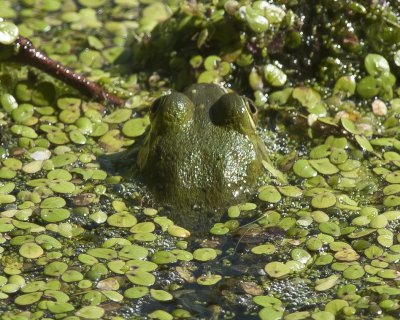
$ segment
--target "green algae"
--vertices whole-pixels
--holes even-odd
[[[398,316],[397,263],[399,259],[399,194],[398,89],[395,83],[398,60],[396,6],[389,2],[386,8],[362,2],[329,1],[316,7],[256,1],[246,4],[229,0],[218,4],[158,3],[115,1],[116,7],[111,10],[110,2],[68,1],[21,2],[22,10],[5,1],[2,18],[19,18],[19,32],[31,38],[54,57],[127,97],[134,95],[126,106],[116,109],[86,101],[73,90],[36,71],[3,63],[0,81],[1,160],[0,177],[0,250],[2,269],[0,276],[0,298],[10,302],[1,307],[3,319],[53,317],[96,319],[103,316],[121,318],[146,316],[157,319],[190,316],[275,319],[319,319],[381,317],[395,320]],[[210,234],[197,235],[195,226],[179,226],[166,210],[149,201],[146,191],[100,169],[96,157],[99,153],[119,151],[130,146],[143,135],[148,124],[147,111],[152,100],[169,87],[179,88],[195,81],[204,82],[224,82],[253,99],[260,110],[260,127],[274,163],[282,170],[285,179],[270,178],[249,203],[233,203],[220,211],[227,214],[210,226]],[[318,34],[311,34],[308,43],[318,40],[328,54],[322,61],[293,67],[292,61],[304,61],[312,56],[301,35],[300,19],[308,16],[313,9],[320,11],[314,30],[330,41],[318,39]],[[11,44],[16,36],[14,26],[2,21],[0,43]],[[218,307],[209,306],[208,293],[218,293]],[[368,24],[368,31],[360,34],[357,19]],[[158,30],[171,31],[169,39],[157,34]],[[355,27],[348,35],[343,27],[348,22]],[[176,48],[186,48],[183,59],[176,54]],[[268,127],[266,114],[276,126]],[[227,42],[221,35],[221,30],[229,34]],[[139,308],[132,308],[131,299],[138,302]],[[330,23],[321,23],[330,16]],[[168,306],[156,301],[168,301]],[[310,69],[318,70],[315,76]]]

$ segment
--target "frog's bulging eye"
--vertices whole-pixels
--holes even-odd
[[[152,122],[157,122],[156,127],[161,128],[174,127],[177,125],[182,124],[188,121],[192,118],[194,107],[193,102],[184,94],[173,91],[169,94],[161,97],[155,100],[150,110],[150,117]]]
[[[253,115],[258,112],[254,105],[251,105],[247,99],[240,96],[235,93],[227,93],[222,96],[211,106],[210,111],[210,119],[215,125],[228,127],[237,131],[244,133],[254,128],[254,124]]]

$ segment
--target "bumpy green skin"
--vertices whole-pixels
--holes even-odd
[[[267,159],[266,148],[256,132],[253,117],[255,112],[244,99],[235,93],[228,93],[218,85],[212,84],[196,84],[191,86],[183,93],[173,92],[156,100],[151,109],[151,127],[145,140],[138,154],[137,163],[143,179],[160,203],[169,204],[179,208],[190,208],[197,206],[209,209],[218,207],[241,195],[253,187],[262,171],[262,159]]]

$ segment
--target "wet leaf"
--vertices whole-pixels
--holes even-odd
[[[275,278],[281,278],[286,276],[290,273],[290,269],[284,264],[280,262],[270,262],[272,263],[268,263],[265,267],[265,270],[270,277]]]
[[[364,60],[365,67],[368,73],[373,76],[380,76],[383,74],[390,72],[390,67],[388,61],[382,56],[378,54],[374,54],[370,53],[371,54],[367,54]]]
[[[339,279],[339,276],[335,275],[333,275],[329,277],[324,279],[321,279],[317,281],[317,285],[315,286],[315,290],[320,291],[324,291],[328,290],[337,284]]]
[[[193,253],[193,258],[199,261],[207,261],[215,259],[217,256],[217,254],[215,250],[211,248],[199,248],[201,249],[196,249]]]
[[[281,199],[281,195],[276,188],[277,187],[271,186],[265,186],[261,188],[258,196],[260,200],[272,203],[276,203],[280,201]]]
[[[22,305],[24,306],[33,304],[39,301],[41,298],[43,294],[42,292],[36,292],[32,293],[29,293],[21,295],[17,297],[16,296],[15,303],[18,305]]]
[[[169,292],[162,290],[150,289],[150,294],[153,299],[160,301],[169,301],[173,299],[173,297]]]
[[[105,312],[103,308],[96,306],[87,306],[83,307],[76,312],[76,315],[84,319],[97,319],[102,318]]]
[[[33,259],[37,258],[43,255],[44,251],[43,250],[40,246],[35,243],[28,243],[30,242],[22,244],[22,245],[19,250],[20,255],[26,258]]]
[[[19,31],[17,26],[10,22],[4,21],[0,21],[0,43],[3,44],[8,45],[13,43],[17,38],[19,34]]]

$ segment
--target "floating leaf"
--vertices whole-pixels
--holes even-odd
[[[217,254],[215,250],[211,248],[199,248],[201,249],[196,249],[193,253],[193,258],[199,261],[207,261],[215,259],[217,256]]]
[[[270,262],[272,263],[268,263],[265,267],[265,270],[270,277],[275,278],[281,278],[287,276],[290,272],[290,270],[288,266],[287,265],[280,262]]]
[[[32,293],[29,293],[18,296],[15,300],[15,302],[16,304],[25,306],[26,305],[30,305],[35,303],[39,301],[41,298],[43,294],[42,292],[36,292]]]
[[[300,86],[295,88],[292,93],[293,98],[297,99],[301,104],[301,105],[305,107],[310,108],[314,106],[319,102],[321,101],[321,97],[319,93],[313,89],[309,87],[304,86]]]
[[[362,149],[367,151],[372,152],[374,151],[372,146],[367,138],[361,135],[355,135],[355,139]]]
[[[173,299],[173,297],[169,292],[162,290],[150,289],[150,294],[153,299],[160,301],[169,301]]]
[[[378,54],[374,54],[370,53],[371,54],[367,54],[364,60],[364,64],[367,71],[370,75],[377,77],[381,76],[382,74],[389,73],[390,71],[390,67],[388,61],[382,56]]]
[[[308,160],[302,159],[297,161],[296,161],[293,167],[293,172],[294,170],[295,174],[303,178],[310,178],[315,176],[319,173],[313,169]]]
[[[14,24],[10,22],[4,21],[0,21],[0,43],[6,45],[12,44],[17,38],[19,34],[19,32],[18,27]]]
[[[103,308],[96,306],[86,306],[84,307],[83,307],[76,312],[76,315],[83,318],[84,319],[99,319],[103,316],[105,312]]]
[[[260,200],[272,203],[276,203],[280,201],[281,199],[281,195],[277,189],[273,186],[267,186],[260,187],[258,197]]]
[[[35,243],[28,243],[30,242],[22,244],[22,245],[19,250],[20,255],[26,258],[33,259],[37,258],[43,255],[44,251],[43,250],[40,246]]]

